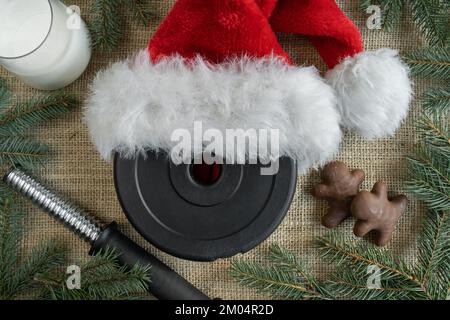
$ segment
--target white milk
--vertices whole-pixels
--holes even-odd
[[[86,25],[77,14],[70,10],[58,0],[0,0],[0,64],[13,73],[25,83],[38,89],[51,90],[62,88],[76,80],[85,70],[91,57],[90,38]]]

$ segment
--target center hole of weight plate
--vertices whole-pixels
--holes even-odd
[[[215,184],[219,179],[222,173],[222,165],[214,163],[210,165],[210,164],[203,163],[201,164],[195,164],[191,165],[191,171],[190,169],[191,176],[195,182],[203,186],[211,186]]]

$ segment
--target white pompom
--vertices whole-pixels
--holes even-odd
[[[343,125],[349,129],[354,130],[369,139],[392,135],[398,128],[407,115],[412,95],[412,84],[409,78],[409,68],[400,58],[395,50],[385,48],[370,52],[363,52],[353,57],[349,57],[327,73],[326,77],[329,83],[336,91],[338,98],[338,107],[341,114]]]

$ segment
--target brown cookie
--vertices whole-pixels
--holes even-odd
[[[365,175],[363,171],[358,169],[356,170],[350,171],[347,165],[342,162],[337,161],[327,164],[321,171],[321,177],[322,181],[320,184],[316,185],[312,192],[314,197],[328,201],[329,207],[327,214],[322,219],[322,224],[329,228],[334,228],[351,215],[350,208],[353,197],[357,195],[361,184],[364,181]]]
[[[371,192],[367,191],[360,191],[353,199],[351,206],[351,213],[357,221],[354,227],[355,236],[362,237],[370,232],[374,232],[375,239],[375,243],[380,246],[384,246],[389,242],[396,227],[398,221],[407,208],[408,200],[405,195],[400,195],[390,200],[388,199],[387,188],[386,184],[382,182],[377,182],[374,186]]]

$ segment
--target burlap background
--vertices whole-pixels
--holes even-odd
[[[86,128],[82,121],[82,107],[64,118],[51,122],[38,130],[38,138],[51,146],[53,154],[48,164],[39,174],[47,184],[80,206],[91,212],[105,222],[115,220],[119,222],[123,231],[164,261],[212,297],[236,299],[261,298],[252,292],[234,283],[227,273],[230,263],[230,259],[209,263],[197,263],[179,260],[156,250],[139,237],[126,220],[116,199],[113,183],[111,163],[103,162],[90,142]],[[413,125],[419,114],[419,106],[416,100],[408,118],[394,138],[368,142],[353,134],[346,135],[339,157],[353,167],[362,169],[368,174],[364,187],[369,188],[379,179],[386,181],[393,192],[402,192],[404,182],[407,177],[405,155],[412,153],[416,138]],[[326,263],[320,258],[311,243],[312,238],[327,231],[320,224],[320,218],[326,210],[325,203],[314,199],[307,193],[318,180],[318,172],[312,172],[299,178],[296,195],[285,220],[274,234],[261,245],[244,256],[249,259],[266,254],[269,244],[278,243],[296,252],[306,260],[320,277],[327,273]],[[121,44],[111,55],[95,52],[87,72],[66,90],[79,97],[82,102],[86,98],[88,85],[97,71],[113,61],[124,58],[145,46],[174,1],[152,0],[159,18],[155,18],[150,27],[146,28],[134,23],[125,9],[123,13],[124,37]],[[387,46],[405,51],[422,46],[423,40],[410,21],[409,15],[404,15],[401,26],[394,34],[365,28],[366,15],[360,9],[358,1],[337,1],[362,31],[367,49],[373,49]],[[65,242],[70,249],[70,258],[73,263],[87,258],[88,246],[36,208],[27,205],[28,214],[26,240],[23,247],[27,251],[38,242],[45,239],[54,238]],[[415,242],[423,214],[423,208],[415,201],[411,201],[407,214],[402,219],[391,246],[394,251],[410,260],[414,259]],[[314,64],[322,70],[326,69],[314,50],[302,36],[279,35],[282,45],[299,64]],[[37,92],[24,86],[1,68],[0,76],[5,77],[15,93],[25,98]],[[65,3],[80,5],[83,17],[87,20],[91,19],[88,8],[92,1],[82,0],[72,0]],[[426,83],[420,80],[415,81],[416,96],[422,92]],[[352,223],[348,222],[339,229],[351,233]]]

